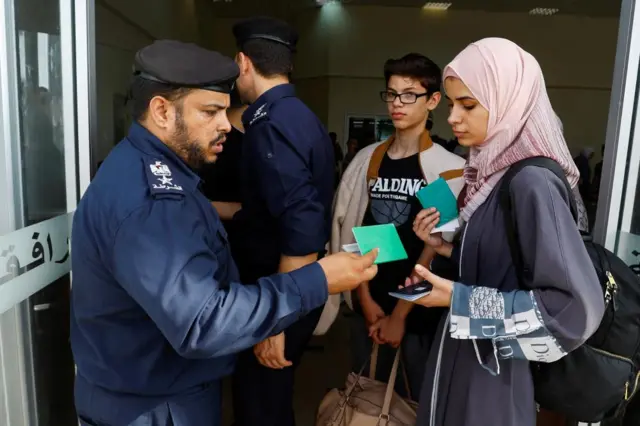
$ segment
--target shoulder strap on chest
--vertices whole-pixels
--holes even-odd
[[[460,168],[461,169],[453,169],[442,172],[438,175],[441,177],[445,180],[450,180],[463,177],[464,175],[464,169]]]
[[[510,185],[513,178],[524,168],[530,166],[540,167],[548,170],[555,174],[563,183],[567,191],[570,196],[571,210],[575,217],[577,210],[575,199],[571,195],[573,191],[560,165],[555,161],[546,157],[533,157],[517,162],[511,166],[500,181],[499,188],[500,205],[505,210],[511,210]]]
[[[510,191],[510,184],[514,177],[524,168],[528,166],[534,166],[543,168],[552,172],[564,183],[569,195],[571,211],[576,219],[578,214],[576,203],[573,196],[573,192],[560,165],[555,161],[549,158],[543,157],[533,157],[518,162],[512,165],[500,181],[498,189],[499,203],[504,215],[506,232],[510,250],[518,278],[521,283],[527,272],[522,256],[517,230]]]
[[[368,182],[372,179],[377,179],[380,166],[388,149],[394,140],[394,136],[392,135],[375,149],[370,159],[366,177]],[[424,131],[420,136],[419,149],[420,154],[428,150],[433,146],[433,142],[428,131]]]
[[[376,147],[371,156],[368,167],[366,176],[366,180],[367,184],[373,179],[377,178],[379,173],[379,169],[383,159],[389,147],[393,141],[393,136],[384,142],[377,147]]]
[[[441,146],[432,142],[428,132],[425,132],[421,140],[420,164],[427,184],[430,184],[439,178],[449,181],[463,177],[465,161],[460,157],[451,153]],[[462,186],[457,184],[458,188],[458,193]]]

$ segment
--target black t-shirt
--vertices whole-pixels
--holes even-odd
[[[219,155],[215,163],[207,165],[200,171],[199,175],[203,181],[201,189],[207,198],[213,201],[234,202],[241,202],[240,169],[240,162],[242,154],[242,145],[243,133],[233,127],[227,135],[225,143],[223,145],[223,150]]]
[[[419,153],[402,159],[392,159],[386,154],[381,163],[377,178],[370,188],[370,202],[363,220],[363,225],[374,225],[392,223],[396,226],[400,238],[408,256],[406,260],[391,262],[378,265],[378,273],[368,285],[373,298],[387,314],[391,314],[398,300],[387,293],[396,290],[412,272],[414,267],[424,248],[424,244],[413,232],[413,220],[422,208],[415,194],[427,184],[419,162]],[[442,313],[442,309],[427,308],[420,306],[414,306],[406,321],[406,331],[418,334],[432,334]]]

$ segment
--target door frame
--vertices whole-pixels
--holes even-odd
[[[596,219],[594,226],[594,239],[615,253],[617,243],[618,227],[621,217],[625,189],[628,178],[626,165],[629,154],[630,144],[636,137],[640,137],[640,126],[635,126],[636,119],[640,117],[640,103],[638,103],[638,74],[640,67],[640,7],[636,7],[636,0],[622,0],[612,86],[601,181]],[[640,155],[640,148],[636,142],[634,150],[636,161]],[[634,190],[637,180],[638,168],[636,164],[633,186]]]
[[[62,61],[62,115],[64,130],[64,163],[66,183],[66,213],[74,211],[81,196],[88,186],[91,176],[91,141],[96,139],[97,131],[96,73],[95,56],[95,0],[59,0],[60,14],[60,36]],[[25,227],[21,151],[21,121],[19,93],[18,46],[15,17],[15,3],[21,0],[0,0],[0,199],[6,203],[0,211],[0,238]],[[31,335],[31,305],[28,297],[16,301],[15,305],[0,316],[0,424],[9,424],[13,426],[39,426]]]

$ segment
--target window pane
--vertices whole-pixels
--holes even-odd
[[[614,173],[619,173],[624,175],[620,213],[618,220],[616,250],[616,254],[628,264],[640,277],[640,162],[640,139],[638,129],[632,129],[626,163],[618,165]],[[638,117],[635,117],[634,126],[639,126]],[[636,107],[636,111],[640,111],[640,108]]]
[[[637,172],[630,175],[630,171],[629,162],[627,162],[625,189],[622,201],[623,205],[621,211],[621,216],[618,229],[618,240],[616,246],[616,254],[629,265],[630,265],[636,274],[640,276],[640,176]],[[640,140],[634,140],[630,148],[631,154],[635,157],[640,151]]]
[[[66,189],[64,155],[64,132],[62,116],[62,61],[60,35],[59,1],[46,2],[47,15],[43,16],[42,11],[35,11],[36,7],[42,9],[38,2],[17,0],[16,5],[18,55],[20,127],[20,145],[25,226],[62,214],[66,213]]]

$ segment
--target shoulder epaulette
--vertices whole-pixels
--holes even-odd
[[[268,103],[267,105],[266,103],[258,107],[249,121],[249,126],[253,125],[257,122],[265,119],[268,118],[269,112],[268,107]]]
[[[184,189],[179,183],[174,181],[173,175],[169,167],[163,162],[159,160],[145,160],[145,169],[151,194],[155,199],[162,196],[177,197],[184,197]]]

